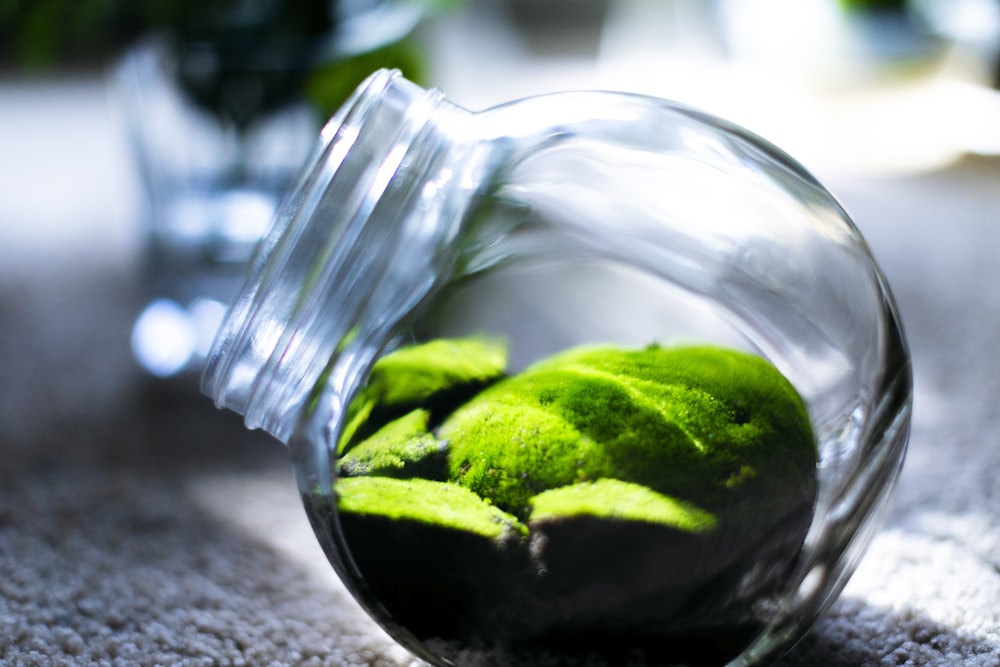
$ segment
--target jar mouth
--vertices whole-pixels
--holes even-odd
[[[291,435],[301,410],[343,340],[350,334],[357,312],[367,297],[378,262],[369,263],[363,258],[402,240],[388,228],[374,229],[379,200],[400,181],[400,163],[443,98],[439,91],[427,91],[401,77],[397,70],[381,70],[368,77],[323,128],[316,148],[298,182],[279,208],[271,228],[258,247],[241,290],[230,305],[205,364],[201,388],[218,405],[243,415],[248,428],[262,428],[286,443]],[[393,221],[381,219],[377,221],[384,228]]]

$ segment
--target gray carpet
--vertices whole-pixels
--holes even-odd
[[[41,255],[16,271],[0,273],[0,663],[7,665],[403,665],[413,661],[361,614],[331,574],[304,520],[282,447],[260,435],[245,432],[236,417],[217,411],[186,382],[157,383],[146,380],[133,365],[127,350],[128,329],[137,305],[135,263],[125,256],[114,261],[73,261]],[[862,665],[1000,665],[1000,357],[996,350],[1000,337],[1000,163],[972,159],[945,172],[899,180],[832,184],[868,236],[897,294],[914,355],[917,395],[911,453],[887,521],[842,598],[781,664],[851,667]]]

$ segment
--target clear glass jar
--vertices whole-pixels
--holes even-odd
[[[517,664],[588,656],[697,664],[753,664],[790,645],[838,595],[868,544],[901,466],[909,430],[911,375],[908,353],[887,284],[858,231],[831,195],[796,162],[754,135],[709,115],[662,100],[616,93],[559,93],[471,113],[387,70],[373,74],[327,124],[315,154],[253,261],[248,281],[227,316],[206,367],[202,388],[217,401],[289,445],[307,513],[334,568],[363,606],[401,643],[433,664]],[[746,445],[763,458],[717,443],[718,430],[788,421],[794,413],[803,422]],[[661,354],[696,369],[677,381],[661,379]],[[683,391],[722,393],[727,426],[714,421],[715,397],[700,403]],[[756,394],[761,362],[778,392],[776,403]],[[569,394],[581,396],[571,417],[546,411],[568,405]],[[703,466],[700,455],[725,461],[724,470]],[[711,385],[721,363],[726,380]]]

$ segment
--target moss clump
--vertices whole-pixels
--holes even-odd
[[[429,413],[425,410],[417,409],[387,424],[340,459],[341,474],[345,476],[376,475],[391,477],[409,477],[444,478],[445,445],[428,431]]]
[[[528,530],[516,518],[503,512],[464,488],[451,484],[416,478],[403,480],[380,477],[356,477],[339,481],[337,485],[339,511],[362,517],[373,516],[398,521],[413,521],[466,532],[500,542],[512,535],[524,535]]]
[[[603,479],[598,481],[564,486],[540,493],[531,499],[531,521],[542,521],[581,516],[620,521],[639,521],[671,526],[679,530],[692,533],[700,533],[714,529],[717,523],[714,516],[704,511],[653,491],[644,486],[612,479]]]
[[[506,346],[502,341],[488,338],[469,338],[465,339],[439,339],[417,346],[403,347],[377,361],[374,366],[367,386],[372,398],[383,404],[406,404],[425,401],[437,393],[460,385],[482,383],[495,379],[503,373],[507,364]]]
[[[427,410],[431,427],[467,399],[502,376],[507,364],[506,346],[502,341],[483,337],[471,337],[459,339],[439,339],[423,344],[401,348],[381,358],[374,364],[367,383],[349,407],[345,428],[338,449],[342,453],[392,420],[416,408]]]
[[[364,586],[385,624],[405,627],[406,636],[469,638],[490,624],[492,611],[512,609],[506,592],[519,588],[518,573],[523,572],[527,562],[527,527],[466,489],[453,484],[417,479],[395,479],[376,477],[358,477],[339,480],[337,484],[340,529],[349,541],[351,558],[364,575]]]
[[[483,391],[448,417],[437,432],[439,437],[448,441],[451,479],[520,517],[528,517],[532,495],[563,486],[608,478],[633,482],[715,513],[731,506],[734,495],[753,494],[771,486],[777,510],[787,499],[811,496],[816,456],[810,425],[802,401],[789,382],[769,363],[754,355],[713,347],[667,348],[653,346],[638,351],[603,346],[573,349],[550,358]],[[773,489],[776,480],[782,481],[781,489]]]

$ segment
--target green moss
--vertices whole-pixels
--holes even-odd
[[[668,526],[687,532],[698,533],[713,529],[717,523],[714,516],[695,507],[655,492],[643,486],[612,479],[604,479],[593,482],[570,485],[540,493],[531,499],[532,511],[529,519],[533,522],[585,516],[605,519],[646,522]]]
[[[780,594],[811,522],[816,491],[816,447],[803,399],[773,365],[755,355],[714,347],[624,349],[608,346],[575,348],[541,361],[514,376],[504,377],[506,355],[497,343],[474,339],[439,341],[394,352],[376,365],[371,381],[352,406],[353,423],[339,462],[342,475],[335,484],[339,529],[384,621],[419,637],[454,642],[456,663],[468,648],[495,646],[533,657],[537,648],[617,647],[663,649],[664,661],[728,661],[748,642],[760,603]]]
[[[337,449],[342,453],[392,420],[416,408],[428,409],[431,425],[484,387],[502,376],[507,366],[507,350],[503,340],[481,337],[438,339],[426,343],[401,348],[379,359],[373,366],[367,383],[348,408],[346,424]]]
[[[558,415],[536,406],[516,402],[476,401],[474,405],[459,409],[443,426],[438,435],[449,443],[449,463],[452,479],[506,510],[523,518],[528,515],[531,497],[543,491],[612,474],[614,469],[598,444],[585,436]]]
[[[812,495],[816,451],[805,409],[793,387],[771,364],[754,355],[714,347],[664,348],[653,346],[640,350],[600,347],[576,348],[550,358],[483,391],[449,417],[439,429],[439,437],[449,440],[451,477],[502,508],[524,517],[532,495],[570,484],[609,477],[632,482],[714,512],[731,505],[732,495],[751,494],[770,484],[780,487],[770,494],[776,506],[786,499]]]
[[[507,366],[507,347],[501,340],[475,337],[459,339],[437,339],[424,344],[401,348],[382,358],[374,365],[369,385],[373,387],[380,401],[391,404],[415,402],[423,400],[438,392],[459,384],[485,382],[501,375]]]
[[[356,447],[340,460],[341,474],[346,476],[369,475],[379,475],[393,477],[418,476],[423,477],[442,477],[444,466],[444,444],[428,432],[428,411],[417,409],[389,423]],[[442,468],[442,473],[434,474],[433,468]]]
[[[377,406],[377,401],[363,393],[348,406],[346,422],[338,443],[337,451],[341,455],[349,450],[353,444],[375,431],[382,425],[370,422],[373,412]]]
[[[399,521],[438,526],[468,532],[500,542],[510,539],[511,534],[527,535],[527,528],[514,517],[492,506],[469,490],[454,484],[417,478],[404,480],[373,476],[340,479],[335,486],[338,511],[360,517],[371,516]]]

